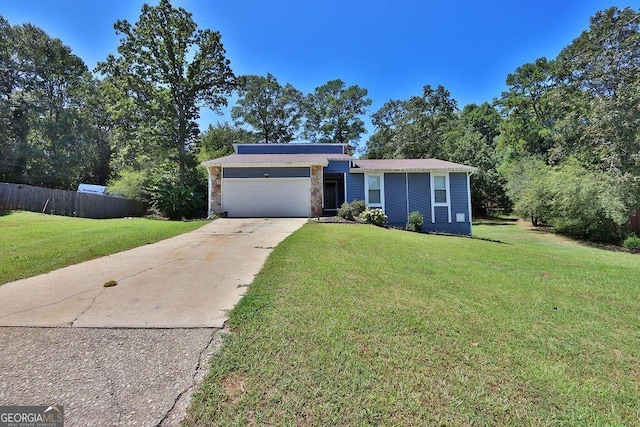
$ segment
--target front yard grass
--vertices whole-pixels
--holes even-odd
[[[194,397],[185,424],[191,426],[222,425],[638,425],[640,418],[640,256],[588,247],[552,234],[535,232],[515,223],[506,222],[474,226],[476,236],[503,242],[410,233],[370,226],[310,223],[284,241],[274,251],[239,305],[232,311],[229,325],[232,332],[212,361],[210,373]]]
[[[112,219],[102,220],[75,218],[47,215],[21,211],[14,212],[1,212],[0,217],[0,284],[44,273],[58,268],[154,242],[193,230],[203,225],[205,221],[179,222],[137,218],[131,219]]]

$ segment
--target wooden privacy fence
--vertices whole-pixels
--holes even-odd
[[[45,188],[21,184],[0,183],[0,210],[22,210],[60,215],[99,219],[138,216],[144,216],[147,210],[147,203],[122,198],[70,191]]]

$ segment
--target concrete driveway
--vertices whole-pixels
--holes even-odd
[[[196,230],[164,241],[0,286],[0,405],[31,405],[54,404],[64,406],[65,426],[177,426],[183,418],[192,393],[209,369],[208,360],[222,342],[220,329],[227,317],[227,312],[236,304],[263,264],[273,247],[305,223],[306,219],[219,219]],[[117,280],[117,287],[104,288],[104,282]]]
[[[0,326],[132,328],[177,328],[222,327],[227,318],[227,312],[238,302],[274,247],[285,238],[304,224],[307,219],[293,218],[219,219],[192,232],[159,242],[57,270],[39,276],[0,285]],[[105,282],[116,280],[117,286],[104,287]]]

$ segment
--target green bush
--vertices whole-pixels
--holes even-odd
[[[362,200],[355,200],[350,203],[344,202],[338,210],[337,215],[342,218],[348,219],[349,220],[353,220],[359,217],[366,208],[365,202]]]
[[[380,227],[384,226],[388,217],[387,215],[383,213],[382,209],[376,208],[378,209],[371,209],[367,207],[361,214],[360,217],[362,221],[368,224],[372,224]]]
[[[515,164],[510,172],[509,193],[514,200],[514,211],[524,218],[530,218],[534,226],[544,223],[554,226],[556,232],[588,240],[620,244],[628,219],[628,212],[634,201],[628,190],[629,186],[625,177],[619,177],[600,171],[587,169],[575,159],[570,158],[566,163],[553,167],[547,166],[537,160],[528,159]]]
[[[629,249],[638,250],[640,250],[640,237],[638,237],[634,234],[632,234],[624,240],[623,245],[625,247]]]
[[[192,218],[196,216],[203,202],[203,196],[195,191],[195,186],[188,187],[181,183],[178,184],[164,183],[156,186],[153,193],[153,206],[160,212],[168,218],[174,220],[178,220],[184,218]]]
[[[406,225],[406,230],[411,231],[417,232],[421,232],[424,224],[424,217],[418,211],[414,211],[409,214],[408,221]]]

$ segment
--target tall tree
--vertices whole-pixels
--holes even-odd
[[[340,143],[357,145],[361,137],[366,131],[362,117],[366,113],[366,109],[372,102],[368,95],[367,89],[354,85],[347,87],[342,80],[336,79],[316,88],[313,92],[306,97],[306,121],[304,127],[304,136],[313,142],[330,143]]]
[[[207,107],[216,110],[227,104],[227,99],[235,85],[235,78],[226,57],[219,32],[198,29],[190,13],[182,8],[174,8],[168,0],[161,0],[158,6],[143,5],[138,22],[133,25],[125,20],[118,20],[114,26],[117,34],[121,35],[118,56],[110,55],[96,69],[109,78],[121,97],[131,101],[122,101],[139,112],[136,116],[151,119],[146,125],[133,129],[133,133],[147,145],[159,144],[172,152],[167,155],[178,163],[180,182],[185,180],[187,163],[193,160],[192,147],[198,137],[198,127],[196,121],[199,117],[199,107]]]
[[[558,78],[588,100],[589,110],[579,118],[583,123],[586,119],[585,133],[589,136],[583,140],[585,151],[597,154],[600,168],[616,173],[630,172],[640,176],[640,111],[637,107],[640,102],[640,13],[630,8],[620,9],[614,7],[598,12],[590,19],[590,27],[561,52],[556,61],[558,65]]]
[[[555,123],[559,118],[558,112],[553,102],[556,91],[556,82],[553,72],[554,63],[544,58],[539,58],[533,63],[527,63],[517,68],[514,73],[509,74],[506,80],[509,90],[503,93],[499,104],[507,118],[503,124],[502,141],[502,147],[507,148],[514,157],[519,157],[527,153],[532,153],[548,161],[550,152],[554,145],[553,130]]]
[[[91,169],[95,155],[94,124],[91,117],[86,114],[94,96],[95,83],[82,60],[58,39],[52,38],[39,28],[29,24],[11,26],[5,19],[0,17],[0,67],[3,71],[0,83],[0,119],[2,123],[0,134],[0,172],[2,179],[58,188],[76,188],[78,183],[93,176]]]
[[[272,74],[268,73],[266,77],[255,75],[241,76],[238,88],[239,98],[232,110],[231,114],[237,125],[247,124],[260,135],[260,141],[266,143],[287,143],[292,141],[299,129],[303,111],[302,106],[303,94],[288,83],[283,87]]]

